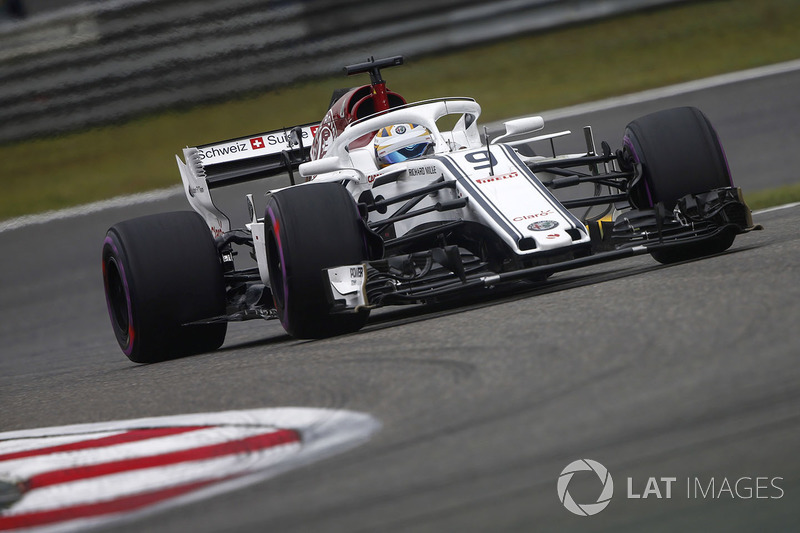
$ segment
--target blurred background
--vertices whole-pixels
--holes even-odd
[[[488,2],[481,0],[406,0],[387,4],[363,0],[336,1],[326,0],[212,0],[201,2],[182,0],[118,0],[86,3],[73,0],[5,0],[9,20],[0,36],[0,58],[5,81],[0,96],[3,106],[0,141],[10,141],[113,121],[156,110],[234,97],[246,93],[279,87],[303,78],[334,74],[349,62],[363,61],[366,55],[423,55],[619,14],[635,9],[679,3],[675,0],[609,0],[583,1],[503,0]]]
[[[35,16],[49,13],[62,8],[89,2],[78,0],[3,0],[3,15],[8,18],[21,19],[30,16]],[[99,0],[93,0],[95,3]]]
[[[385,73],[390,87],[411,101],[442,96],[471,96],[484,106],[483,120],[496,120],[800,57],[800,41],[796,37],[800,3],[793,0],[703,0],[460,0],[380,2],[365,0],[105,0],[3,0],[0,21],[0,172],[7,194],[0,198],[0,219],[178,184],[173,155],[181,148],[322,119],[333,89],[360,85],[367,80],[344,78],[342,66],[375,57],[405,54],[408,65]],[[758,34],[758,41],[742,38]]]

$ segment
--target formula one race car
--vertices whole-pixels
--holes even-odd
[[[184,161],[177,159],[187,198],[194,211],[164,213],[121,222],[108,230],[102,253],[104,283],[112,325],[123,352],[134,362],[151,362],[216,349],[223,343],[228,321],[277,318],[290,335],[300,338],[317,338],[356,331],[366,324],[370,310],[381,306],[435,301],[464,292],[474,292],[521,280],[543,282],[554,273],[646,253],[663,264],[720,253],[730,247],[736,235],[754,229],[750,212],[732,181],[721,144],[706,115],[692,107],[669,109],[641,117],[627,125],[620,148],[613,151],[606,141],[596,148],[591,128],[585,127],[586,153],[557,156],[552,139],[571,132],[531,135],[545,126],[540,116],[506,121],[504,133],[492,139],[477,126],[481,108],[472,98],[441,98],[413,103],[387,89],[380,70],[404,63],[400,56],[346,67],[347,74],[369,73],[371,84],[337,92],[322,122],[184,149]],[[235,226],[219,206],[223,192],[248,187],[237,197],[249,214]],[[582,186],[594,192],[560,202],[551,191]]]

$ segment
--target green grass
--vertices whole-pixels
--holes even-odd
[[[800,183],[791,185],[784,186],[772,189],[747,193],[745,190],[745,200],[751,209],[755,210],[788,203],[800,202]]]
[[[410,58],[406,66],[385,72],[390,87],[411,101],[441,96],[473,96],[483,105],[483,121],[500,119],[792,59],[800,57],[800,3],[796,0],[728,0],[696,2],[514,39],[437,56]],[[316,80],[238,100],[148,116],[122,124],[62,136],[0,146],[0,176],[3,193],[0,197],[0,219],[88,202],[177,184],[181,181],[173,158],[180,148],[321,119],[333,89],[353,84],[356,80],[338,77]]]

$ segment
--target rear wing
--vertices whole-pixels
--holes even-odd
[[[311,144],[319,126],[318,122],[261,133],[244,137],[183,149],[184,161],[176,157],[188,201],[195,210],[202,215],[215,235],[230,231],[230,220],[213,203],[209,190],[287,173],[291,184],[295,185],[295,172],[300,164],[309,160]]]
[[[213,188],[262,178],[288,172],[294,185],[294,172],[299,164],[308,160],[312,140],[319,126],[318,122],[281,130],[277,130],[196,147],[198,161],[205,172],[208,188]]]

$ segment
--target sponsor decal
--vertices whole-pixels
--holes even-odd
[[[350,267],[350,286],[360,286],[362,281],[364,277],[364,266],[358,266],[356,267]]]
[[[556,221],[552,220],[542,220],[531,223],[527,227],[527,229],[533,231],[548,231],[557,227],[560,224]]]
[[[434,158],[441,163],[460,183],[466,191],[501,229],[505,233],[515,242],[524,237],[520,230],[513,226],[509,218],[505,217],[506,208],[511,208],[504,203],[515,200],[507,195],[502,195],[492,198],[483,191],[479,185],[462,169],[455,156],[438,156]],[[481,160],[472,156],[478,156],[482,153],[485,157],[487,152],[476,152],[466,154],[462,157],[467,161],[476,163]]]
[[[0,433],[0,508],[0,530],[14,530],[60,532],[104,526],[244,487],[353,447],[367,440],[380,426],[370,415],[350,411],[296,408],[275,408],[172,416],[55,427]]]
[[[269,153],[275,153],[285,148],[291,148],[290,135],[284,132],[275,132],[271,133],[265,133],[259,136],[241,140],[234,141],[198,149],[198,157],[207,164],[216,163],[260,155],[265,155],[264,148]],[[302,127],[302,139],[308,139],[316,135],[319,126]]]
[[[543,210],[539,212],[526,215],[518,216],[512,220],[516,222],[522,221],[539,218],[540,217],[552,215],[554,214],[554,210],[550,209],[546,209],[548,210]]]
[[[314,134],[314,141],[312,144],[310,155],[312,160],[320,159],[325,156],[337,131],[337,121],[335,117],[334,109],[330,109],[326,114]]]
[[[226,145],[210,147],[202,150],[198,150],[198,153],[201,160],[210,159],[231,155],[243,152],[249,151],[248,145],[243,142],[237,142]]]
[[[322,124],[318,130],[318,134],[315,138],[314,148],[316,148],[316,155],[312,152],[312,159],[320,159],[326,155],[333,141],[334,135],[332,127],[328,124]]]
[[[436,174],[438,171],[436,166],[426,166],[422,167],[409,168],[407,172],[409,176],[420,176]]]
[[[507,174],[492,176],[485,178],[476,179],[475,182],[479,184],[484,184],[492,182],[498,182],[518,177],[519,173],[515,171]]]
[[[560,237],[560,234],[556,233],[552,233],[554,234],[549,234],[545,237],[548,239],[556,239]]]
[[[268,146],[292,147],[290,135],[282,134],[270,134],[263,138],[257,138]],[[302,139],[309,139],[309,131],[302,130]],[[254,146],[253,149],[264,147],[263,145],[259,147]],[[253,141],[251,139],[251,144]]]

